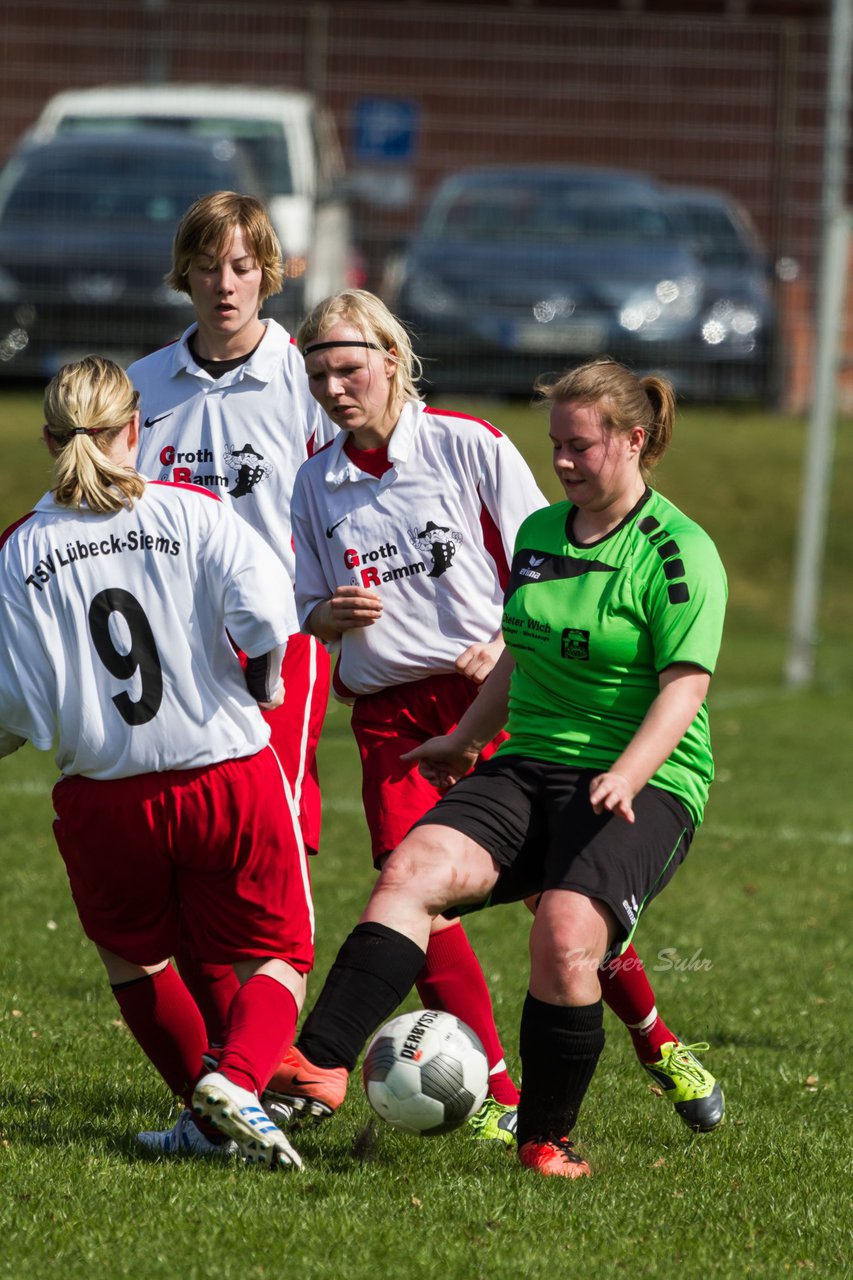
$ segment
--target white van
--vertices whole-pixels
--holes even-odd
[[[245,148],[264,187],[271,217],[284,250],[287,291],[292,301],[292,325],[319,300],[353,283],[356,258],[352,244],[349,212],[340,190],[345,166],[332,115],[307,92],[256,87],[195,84],[139,84],[71,90],[56,95],[46,103],[29,137],[41,141],[63,132],[100,130],[121,131],[148,125],[175,128],[203,135],[233,138]]]

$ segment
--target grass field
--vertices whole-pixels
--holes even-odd
[[[853,564],[846,484],[853,460],[850,424],[839,433],[816,685],[809,692],[788,693],[782,683],[804,432],[802,422],[758,414],[684,410],[658,485],[714,535],[729,571],[731,602],[724,652],[710,698],[718,771],[707,818],[684,869],[645,919],[637,940],[664,1013],[685,1038],[712,1041],[703,1058],[723,1082],[729,1113],[719,1133],[695,1138],[647,1087],[624,1032],[607,1014],[608,1042],[576,1134],[595,1175],[583,1185],[525,1175],[503,1151],[480,1149],[461,1133],[430,1141],[407,1138],[374,1121],[354,1079],[345,1108],[328,1126],[298,1138],[305,1174],[277,1177],[242,1168],[148,1162],[134,1147],[137,1130],[172,1123],[175,1107],[121,1023],[92,947],[82,936],[50,830],[53,761],[27,748],[0,764],[3,1001],[0,1005],[0,1276],[253,1280],[445,1276],[450,1280],[526,1277],[717,1277],[850,1274],[851,996],[849,934],[853,793],[850,774],[853,713]],[[321,751],[326,819],[323,850],[314,867],[319,943],[314,994],[372,882],[346,709],[331,706]],[[39,443],[40,398],[23,394],[0,396],[0,528],[22,513],[47,485],[47,458]],[[520,907],[474,917],[468,928],[486,968],[512,1068],[525,981],[527,917]],[[454,402],[506,426],[553,496],[544,418],[527,409]]]

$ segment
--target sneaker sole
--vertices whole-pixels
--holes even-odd
[[[237,1143],[241,1154],[247,1163],[263,1165],[271,1169],[302,1169],[302,1160],[280,1132],[274,1137],[259,1133],[242,1116],[226,1093],[214,1087],[195,1091],[193,1098],[193,1110],[213,1122],[219,1130]]]
[[[300,1096],[281,1093],[282,1094],[268,1095],[271,1106],[277,1105],[289,1108],[293,1112],[287,1125],[294,1126],[307,1121],[315,1123],[319,1123],[331,1117],[337,1109],[318,1099],[313,1099]]]

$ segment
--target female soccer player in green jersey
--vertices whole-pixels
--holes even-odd
[[[649,486],[649,474],[671,440],[675,404],[671,386],[661,377],[640,378],[611,359],[596,360],[539,389],[549,404],[554,466],[568,500],[528,516],[519,529],[502,616],[506,650],[477,698],[453,732],[413,750],[427,777],[449,793],[416,825],[387,861],[359,924],[344,944],[299,1038],[293,1088],[307,1098],[329,1073],[351,1069],[367,1037],[405,997],[422,963],[431,920],[438,912],[540,896],[531,932],[530,982],[521,1020],[522,1087],[518,1115],[518,1155],[523,1165],[546,1175],[577,1177],[590,1172],[569,1138],[603,1045],[600,969],[630,941],[644,907],[665,886],[685,856],[703,810],[713,771],[705,699],[720,643],[726,596],[725,572],[709,535]],[[468,773],[481,749],[505,723],[510,736],[490,760]]]

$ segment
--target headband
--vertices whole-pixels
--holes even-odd
[[[378,344],[365,341],[327,341],[313,344],[305,348],[302,353],[304,357],[316,351],[340,347],[353,347],[368,348],[378,350],[383,350]]]

